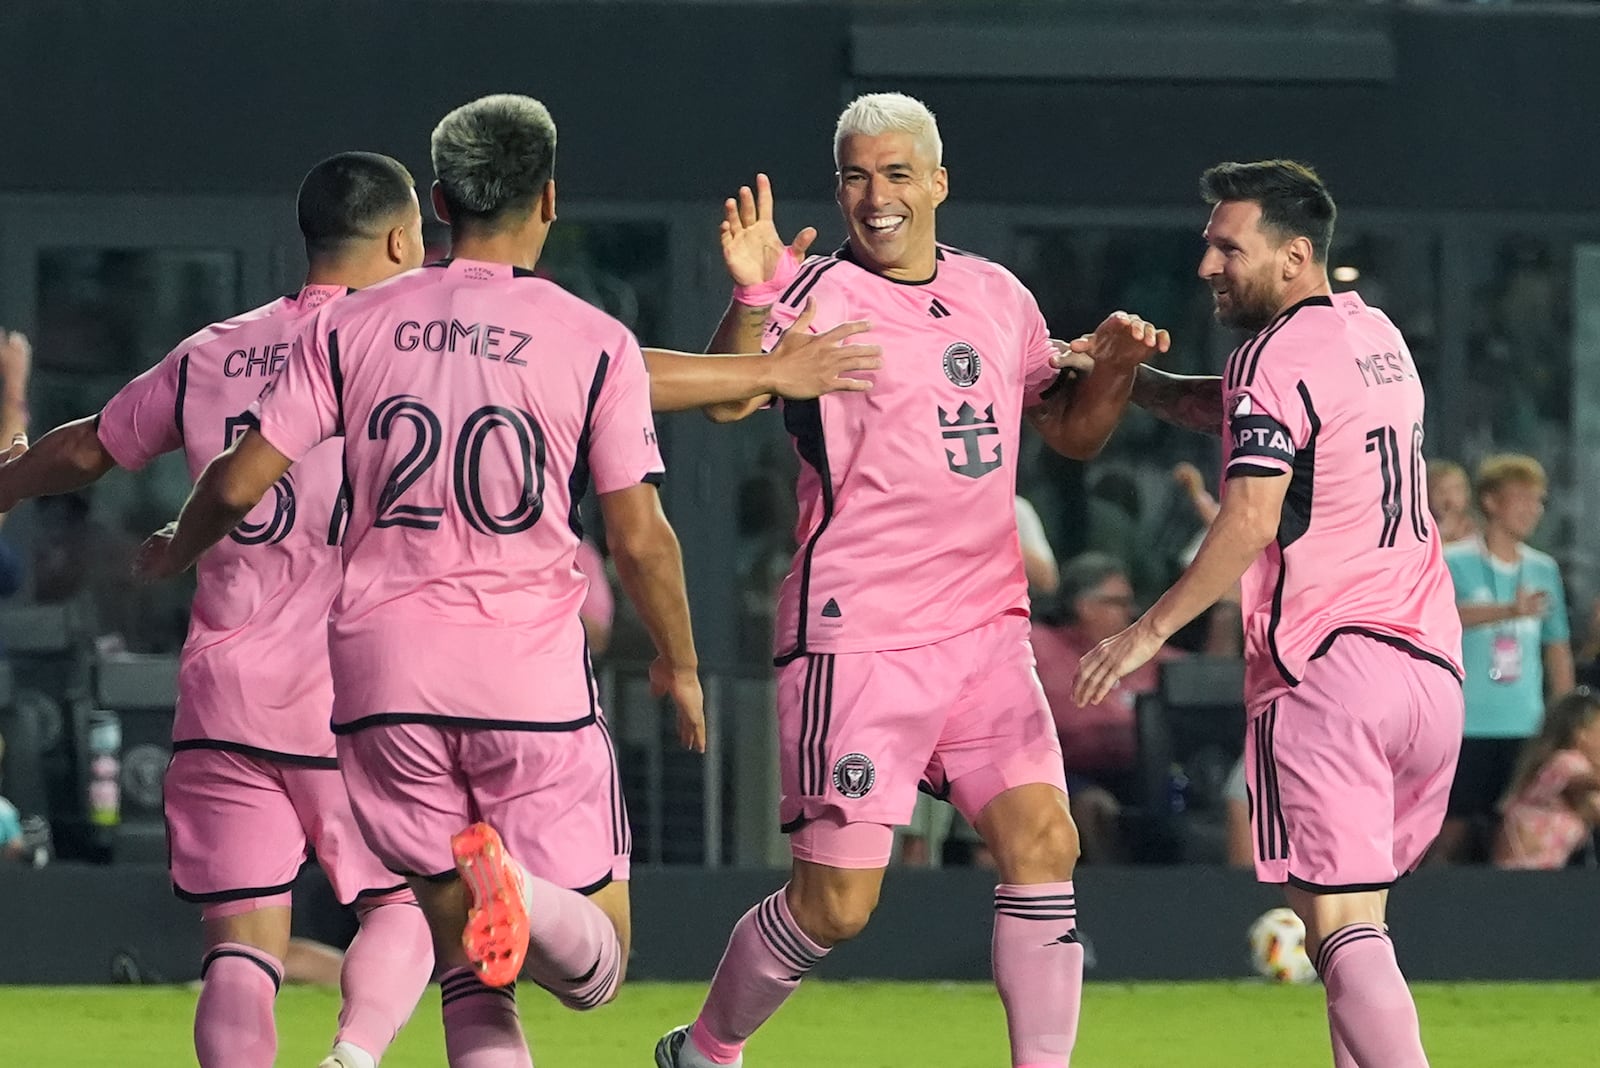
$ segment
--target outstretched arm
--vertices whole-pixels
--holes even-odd
[[[759,343],[743,350],[741,355],[699,355],[656,349],[643,350],[651,381],[651,407],[656,412],[716,407],[719,412],[708,412],[715,419],[722,410],[736,409],[742,418],[775,396],[806,400],[835,391],[861,391],[871,388],[868,380],[845,376],[849,372],[873,371],[881,366],[879,346],[853,343],[847,339],[870,328],[866,322],[844,323],[822,334],[810,334],[806,328],[815,314],[809,306],[796,323],[801,328],[788,330],[770,354],[761,354]]]
[[[1167,373],[1142,364],[1136,371],[1131,397],[1132,402],[1163,421],[1188,429],[1217,436],[1221,436],[1223,420],[1223,402],[1222,379],[1217,376],[1184,376]]]
[[[1050,447],[1071,459],[1090,460],[1102,451],[1126,409],[1141,362],[1155,351],[1165,352],[1171,344],[1167,332],[1137,317],[1119,312],[1107,317],[1094,334],[1076,340],[1069,345],[1071,353],[1094,360],[1087,376],[1069,382],[1061,381],[1024,415]]]
[[[142,577],[153,580],[170,577],[188,569],[207,550],[237,526],[271,488],[289,469],[293,462],[276,449],[254,428],[205,467],[176,523],[152,535],[142,547],[134,569]]]
[[[88,417],[56,427],[29,448],[18,443],[0,468],[0,512],[8,512],[21,502],[35,497],[68,493],[91,484],[116,465],[97,434],[97,417]]]

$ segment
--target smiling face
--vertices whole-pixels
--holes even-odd
[[[1284,241],[1278,233],[1261,227],[1262,207],[1253,201],[1222,201],[1214,207],[1204,237],[1208,246],[1197,272],[1213,291],[1215,317],[1222,325],[1254,332],[1270,323],[1284,304],[1286,288],[1285,270],[1293,241]]]
[[[934,221],[935,211],[948,195],[947,173],[917,137],[903,132],[873,135],[851,134],[839,143],[837,200],[847,227],[852,250],[863,266],[901,281],[923,281],[933,276],[937,250]]]

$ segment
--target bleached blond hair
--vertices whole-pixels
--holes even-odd
[[[942,144],[935,116],[923,102],[902,93],[876,93],[860,96],[850,103],[840,116],[836,128],[834,144],[835,164],[839,165],[841,149],[845,138],[853,135],[876,136],[889,133],[911,134],[931,155],[936,166],[942,165]]]

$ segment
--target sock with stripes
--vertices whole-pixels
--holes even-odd
[[[1365,922],[1342,927],[1323,940],[1314,962],[1326,988],[1327,1010],[1337,1058],[1342,1046],[1345,1058],[1338,1068],[1426,1068],[1428,1063],[1421,1043],[1419,1018],[1411,995],[1397,962],[1392,942],[1383,927]]]
[[[452,1068],[533,1068],[532,1057],[520,1023],[513,984],[503,987],[491,987],[484,984],[470,966],[447,970],[440,978],[441,1002],[448,1065]]]
[[[1076,906],[1073,882],[1028,885],[1002,884],[995,888],[995,922],[992,947],[994,978],[1006,1013],[1014,1068],[1064,1068],[1069,1065],[1077,1030],[1082,991],[1084,952],[1076,931]]]
[[[758,904],[738,920],[714,977],[704,1005],[690,1032],[690,1041],[706,1059],[718,1065],[738,1062],[744,1042],[778,1010],[804,977],[829,950],[813,942],[798,926],[785,899],[786,886]]]
[[[213,947],[205,956],[201,965],[202,991],[197,1003],[194,1027],[194,1044],[200,1068],[273,1068],[278,1045],[274,1016],[274,1002],[284,974],[282,962],[260,949],[240,943],[227,942]]]
[[[623,969],[622,946],[616,930],[606,913],[583,895],[523,872],[522,878],[529,919],[530,944],[526,962],[527,974],[570,1008],[580,1011],[594,1008],[611,1000],[620,984]]]

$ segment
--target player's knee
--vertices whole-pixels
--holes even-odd
[[[820,945],[829,947],[857,936],[866,926],[878,902],[878,890],[874,887],[870,891],[862,887],[845,886],[811,885],[789,902],[796,922],[809,938]]]
[[[1064,807],[1050,806],[1011,821],[992,847],[1003,877],[1010,882],[1059,881],[1069,879],[1080,855],[1078,830]]]

